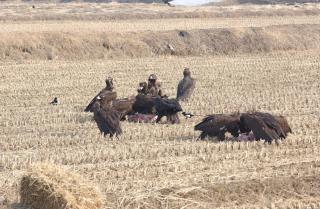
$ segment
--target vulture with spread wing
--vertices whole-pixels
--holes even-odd
[[[185,68],[183,73],[184,77],[179,83],[178,85],[177,92],[177,100],[185,101],[189,99],[191,96],[194,90],[195,86],[195,80],[191,77],[191,73],[189,69],[190,68]]]
[[[201,133],[200,138],[203,139],[207,137],[216,137],[220,140],[224,140],[225,138],[225,133],[227,132],[231,133],[234,137],[238,137],[239,135],[240,123],[240,116],[239,112],[234,114],[229,114],[231,115],[223,114],[216,114],[210,115],[204,118],[200,123],[195,126],[195,130],[201,131]]]
[[[101,103],[101,99],[97,99],[92,106],[92,110],[94,114],[94,119],[101,133],[105,136],[110,135],[112,138],[115,134],[118,139],[118,136],[122,134],[122,130],[120,124],[120,120],[121,114],[117,111],[109,107],[105,108],[102,108]]]
[[[220,114],[210,115],[203,119],[204,120],[195,126],[195,130],[202,131],[200,138],[203,139],[207,137],[218,137],[219,140],[225,140],[225,133],[228,132],[234,137],[239,137],[239,134],[248,134],[252,132],[256,140],[262,139],[269,143],[273,140],[284,138],[286,138],[288,133],[292,132],[290,127],[285,117],[283,116],[274,116],[268,113],[256,112],[249,113],[239,113],[228,115],[224,114]]]
[[[113,91],[113,79],[110,77],[106,79],[106,87],[99,92],[91,101],[85,109],[84,111],[87,112],[93,112],[93,107],[94,103],[98,100],[100,100],[99,103],[101,103],[102,106],[111,106],[111,102],[117,98],[117,93]]]

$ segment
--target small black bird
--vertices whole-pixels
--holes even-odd
[[[173,5],[169,3],[174,0],[163,0],[164,3],[172,7],[173,7]]]
[[[57,105],[60,104],[59,100],[56,96],[53,100],[53,102],[52,100],[49,104],[53,105]]]
[[[183,115],[188,119],[196,115],[193,115],[195,114],[184,112],[182,112],[182,116]]]

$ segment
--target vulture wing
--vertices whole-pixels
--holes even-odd
[[[154,114],[155,112],[155,98],[149,95],[146,95],[140,94],[136,96],[135,101],[133,104],[133,110],[135,113],[148,114]]]
[[[177,99],[183,101],[189,98],[193,92],[195,86],[195,82],[194,79],[190,78],[184,78],[179,82],[177,90]]]
[[[133,105],[135,102],[135,98],[128,98],[126,99],[119,99],[113,100],[112,104],[112,108],[116,110],[121,113],[121,118],[124,119],[124,117],[128,114],[133,113]]]
[[[283,130],[276,116],[270,115],[272,114],[267,113],[266,113],[257,112],[252,114],[255,114],[263,120],[269,128],[275,131],[279,137],[279,138],[283,138],[287,135],[286,134]]]
[[[256,139],[263,139],[269,142],[269,144],[272,140],[280,138],[280,137],[279,133],[283,132],[281,128],[277,122],[273,117],[273,116],[269,114],[269,115],[253,113],[247,113],[241,115],[241,121],[246,124],[244,125],[247,127],[251,130],[255,136]]]
[[[94,103],[98,100],[96,99],[100,97],[103,102],[101,103],[105,104],[115,99],[116,99],[117,95],[117,93],[109,90],[104,89],[100,91],[91,101],[85,109],[85,112],[91,112],[93,111],[93,107]]]
[[[283,116],[279,115],[281,116],[274,116],[275,118],[278,122],[284,133],[285,134],[280,137],[283,138],[287,137],[288,132],[289,133],[293,133],[292,132],[290,125],[288,123],[287,119]]]
[[[210,115],[204,118],[200,123],[195,126],[195,130],[201,131],[203,132],[200,137],[204,138],[207,136],[217,136],[223,139],[224,137],[225,132],[229,132],[234,136],[238,136],[239,126],[240,121],[239,114],[231,115],[217,114],[213,114],[215,115]]]

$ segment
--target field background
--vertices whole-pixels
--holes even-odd
[[[105,208],[320,208],[320,101],[320,4],[278,5],[247,5],[188,7],[171,7],[155,4],[98,4],[80,3],[58,4],[47,3],[35,4],[35,10],[30,3],[5,2],[0,4],[0,108],[0,196],[5,196],[10,203],[0,208],[19,208],[19,180],[31,165],[41,162],[51,162],[78,173],[91,180],[101,189],[105,199]],[[287,116],[294,133],[278,145],[267,145],[262,142],[235,142],[195,141],[199,134],[193,130],[193,126],[200,121],[200,116],[186,121],[183,117],[180,125],[162,125],[122,123],[124,133],[119,140],[101,137],[91,114],[82,112],[87,103],[103,87],[105,76],[112,76],[119,98],[135,94],[138,83],[146,79],[149,74],[156,73],[161,80],[165,93],[174,98],[184,66],[189,66],[198,83],[191,101],[182,104],[184,110],[203,115],[214,113],[231,113],[237,111],[260,110]],[[47,103],[56,96],[61,99],[62,105],[52,107]],[[168,45],[174,46],[175,50],[170,50]]]

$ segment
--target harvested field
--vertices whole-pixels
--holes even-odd
[[[264,16],[233,18],[191,18],[189,23],[185,18],[170,17],[169,21],[155,18],[147,22],[136,19],[122,21],[115,13],[113,21],[96,21],[100,13],[94,19],[83,21],[79,18],[70,20],[68,16],[61,15],[61,20],[56,19],[58,12],[47,3],[49,20],[39,21],[29,20],[40,16],[28,16],[25,12],[27,4],[6,4],[8,15],[0,9],[0,17],[6,20],[0,30],[0,97],[0,155],[0,196],[6,197],[10,204],[1,208],[21,208],[19,195],[21,179],[34,163],[50,162],[72,171],[76,171],[99,187],[105,200],[103,208],[235,208],[320,208],[320,148],[320,44],[319,30],[320,20],[318,16],[301,16],[300,7],[280,19],[274,9],[281,6],[247,6],[247,11],[255,12],[254,8],[272,16],[269,20]],[[189,67],[197,82],[194,94],[188,103],[181,103],[184,110],[200,115],[255,110],[286,115],[294,133],[278,145],[259,142],[235,142],[195,141],[199,134],[192,129],[203,117],[196,117],[186,120],[180,115],[182,123],[177,125],[121,123],[124,132],[119,140],[101,137],[91,114],[82,112],[89,101],[103,87],[105,76],[112,76],[119,99],[135,94],[139,82],[146,80],[150,73],[156,73],[160,79],[165,93],[174,98],[184,66]],[[120,4],[73,4],[67,4],[67,9],[78,11],[80,7],[104,7],[138,15],[130,9],[168,12],[168,8],[157,5],[142,6],[137,3],[127,10]],[[206,7],[188,8],[176,7],[177,12],[192,11],[194,15]],[[168,42],[176,47],[175,54],[161,49]],[[55,96],[61,100],[61,105],[53,106],[48,104]],[[232,7],[224,7],[236,16],[240,12]],[[178,33],[182,30],[188,35],[181,38]],[[302,7],[320,7],[316,4]],[[56,9],[63,8],[58,3]]]
[[[260,206],[273,202],[281,205],[300,204],[305,205],[314,204],[319,201],[319,195],[310,191],[318,190],[318,185],[313,183],[319,174],[319,109],[319,50],[287,53],[271,54],[262,56],[161,58],[90,62],[42,62],[18,64],[5,63],[0,67],[2,95],[1,106],[6,107],[1,114],[1,124],[3,128],[0,138],[1,149],[0,162],[2,187],[13,193],[17,188],[16,183],[25,169],[35,162],[50,161],[67,167],[71,167],[98,184],[107,198],[106,207],[117,208],[144,206],[164,207],[168,204],[170,208],[174,206],[207,207]],[[118,140],[106,139],[100,136],[95,124],[91,120],[91,115],[82,112],[86,104],[103,85],[103,79],[106,73],[114,77],[116,87],[120,97],[134,94],[137,83],[155,71],[161,79],[166,93],[174,95],[177,81],[183,66],[191,66],[195,76],[199,81],[194,97],[189,104],[183,104],[184,109],[198,114],[223,113],[256,109],[286,115],[295,132],[279,146],[269,146],[262,143],[218,143],[203,141],[193,141],[198,134],[193,131],[193,126],[200,118],[189,120],[173,126],[123,123],[124,135]],[[62,105],[53,107],[47,104],[53,96],[61,97]],[[310,201],[303,202],[298,200],[302,197]],[[128,71],[134,79],[127,79]],[[291,183],[278,185],[277,181]],[[221,190],[221,198],[215,194]],[[230,190],[229,185],[238,184]],[[247,191],[250,201],[245,198]],[[238,194],[243,195],[240,202]],[[262,190],[261,185],[265,185],[266,189]],[[250,195],[255,190],[256,196]]]

